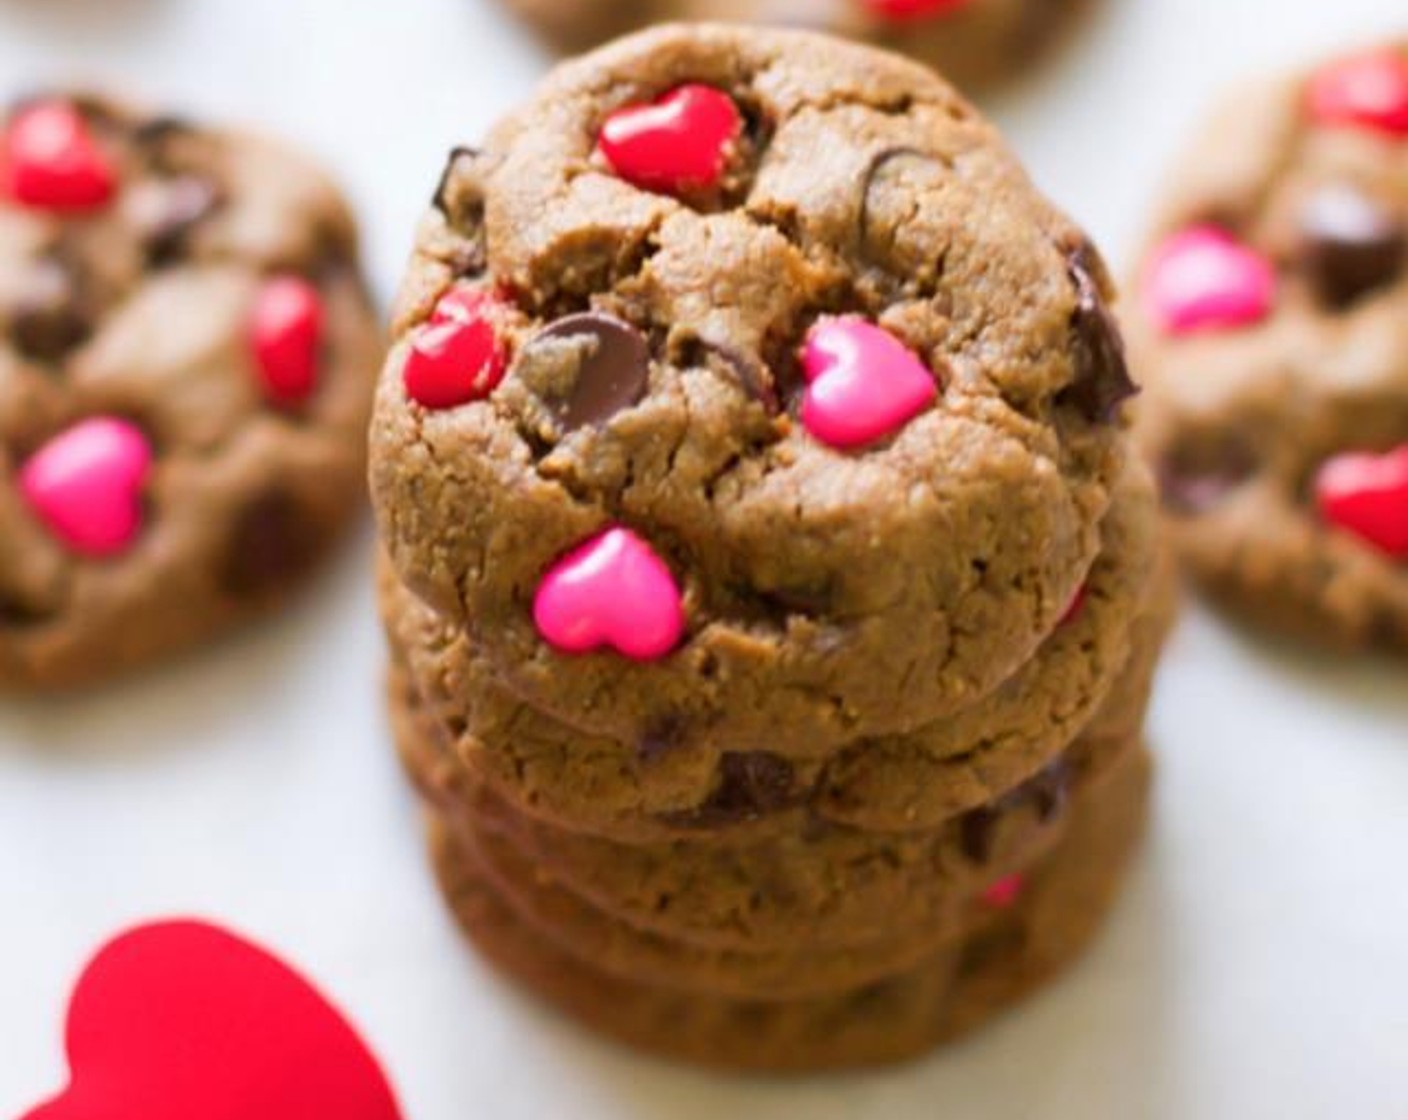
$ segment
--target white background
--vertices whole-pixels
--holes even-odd
[[[72,703],[0,704],[0,1117],[10,1117],[63,1083],[59,1019],[70,981],[91,949],[124,922],[176,912],[215,916],[278,947],[338,996],[385,1058],[411,1120],[541,1118],[885,1117],[1037,1118],[1342,1118],[1408,1118],[1408,680],[1404,664],[1332,662],[1253,640],[1195,610],[1174,644],[1160,687],[1153,728],[1163,762],[1156,831],[1130,895],[1101,946],[1069,979],[975,1039],[908,1069],[860,1078],[772,1084],[705,1076],[634,1058],[576,1032],[500,985],[462,948],[435,894],[420,851],[415,808],[391,762],[377,691],[381,653],[369,591],[368,536],[291,616],[119,690]],[[105,81],[220,118],[262,123],[310,145],[340,174],[363,214],[377,290],[388,297],[445,153],[526,94],[545,60],[486,0],[0,0],[0,84],[7,93],[52,80]],[[1101,19],[1038,79],[992,107],[1046,189],[1090,227],[1113,260],[1126,265],[1145,204],[1206,101],[1229,80],[1408,25],[1402,0],[1110,0]]]

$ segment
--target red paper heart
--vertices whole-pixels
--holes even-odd
[[[30,1111],[22,1120],[401,1120],[394,1096],[376,1061],[348,1023],[310,984],[262,949],[214,927],[189,920],[140,927],[111,941],[87,967],[72,995],[65,1036],[72,1081],[64,1093]]]

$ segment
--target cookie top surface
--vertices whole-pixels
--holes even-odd
[[[1011,674],[1055,627],[1093,563],[1123,446],[1117,406],[1131,390],[1099,257],[1078,230],[1040,198],[992,128],[932,72],[892,56],[813,35],[700,26],[660,28],[563,67],[477,151],[455,156],[424,225],[400,303],[373,427],[373,496],[399,574],[437,609],[469,627],[515,689],[570,721],[643,703],[689,711],[727,738],[743,724],[834,742],[919,723],[970,704]]]
[[[179,647],[268,602],[300,575],[354,509],[380,339],[356,264],[356,233],[346,206],[324,176],[301,157],[258,137],[196,125],[93,96],[44,95],[16,104],[0,129],[0,686],[64,685],[100,678]]]
[[[849,37],[906,53],[937,67],[946,77],[963,87],[981,85],[1022,72],[1027,64],[1089,5],[1089,0],[579,0],[570,4],[552,0],[504,0],[552,45],[569,53],[587,50],[622,34],[667,21],[728,21],[805,29]]]
[[[1238,607],[1280,627],[1339,644],[1408,647],[1408,149],[1408,48],[1389,46],[1327,61],[1312,72],[1236,91],[1184,159],[1143,260],[1131,338],[1150,393],[1140,409],[1142,436],[1163,478],[1165,499],[1182,551],[1212,588]]]

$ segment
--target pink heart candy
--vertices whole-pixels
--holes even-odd
[[[193,921],[174,921],[139,927],[111,941],[87,967],[72,994],[65,1033],[71,1083],[62,1093],[24,1115],[23,1120],[286,1120],[400,1120],[400,1111],[382,1069],[348,1022],[305,980],[265,951],[216,927]]]
[[[1228,330],[1260,321],[1270,313],[1275,298],[1277,278],[1270,262],[1217,227],[1205,225],[1189,228],[1169,238],[1154,252],[1143,278],[1144,302],[1150,318],[1165,334],[1180,335],[1205,330]]]
[[[820,441],[839,448],[856,447],[893,434],[934,400],[939,389],[934,374],[922,360],[887,331],[856,316],[820,319],[809,332],[800,359],[808,386],[801,409],[801,419],[808,432]]]
[[[144,519],[142,492],[150,473],[153,455],[149,441],[133,423],[113,417],[93,417],[77,424],[51,439],[29,458],[20,471],[19,484],[25,499],[51,532],[77,554],[95,558],[111,557],[125,551],[137,537]]]
[[[684,632],[685,622],[681,591],[668,567],[646,542],[628,530],[617,526],[584,543],[554,564],[541,581],[534,601],[534,619],[541,636],[554,647],[566,653],[583,653],[609,646],[631,659],[645,661],[663,657],[677,646]]]

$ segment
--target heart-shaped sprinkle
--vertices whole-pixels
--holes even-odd
[[[18,479],[24,498],[50,531],[76,553],[93,558],[112,557],[125,551],[136,538],[144,521],[142,491],[150,474],[153,457],[151,445],[143,433],[128,421],[111,417],[95,417],[80,422],[48,441],[24,463]]]
[[[1408,559],[1408,443],[1385,454],[1347,453],[1329,459],[1321,466],[1315,477],[1314,492],[1321,515],[1326,521],[1354,535],[1395,559]]]
[[[614,172],[627,182],[645,189],[674,195],[715,186],[724,175],[731,151],[742,133],[743,120],[735,101],[720,89],[696,83],[681,86],[651,104],[627,106],[610,114],[600,131],[599,150]]]
[[[250,342],[263,390],[270,401],[284,407],[295,407],[307,401],[317,387],[323,338],[323,304],[318,290],[304,278],[289,275],[274,278],[266,282],[256,295],[249,319]]]
[[[1308,113],[1313,121],[1323,126],[1365,128],[1395,137],[1408,137],[1408,56],[1398,49],[1384,48],[1355,55],[1333,62],[1311,78],[1307,95]]]
[[[71,1082],[60,1095],[30,1111],[22,1120],[313,1120],[319,1116],[344,1120],[401,1120],[394,1095],[374,1057],[345,1019],[308,982],[259,947],[212,926],[187,920],[142,926],[111,941],[86,968],[73,992],[65,1035]]]
[[[413,337],[402,374],[407,397],[427,408],[437,410],[448,409],[485,398],[501,383],[508,365],[508,350],[500,335],[499,324],[506,308],[495,294],[471,286],[453,289],[439,300],[428,323]]]
[[[995,882],[982,893],[981,900],[984,905],[992,909],[1001,910],[1010,909],[1019,901],[1025,890],[1025,877],[1019,873],[1005,877]]]
[[[1408,230],[1384,204],[1348,183],[1330,183],[1316,190],[1306,201],[1300,216],[1304,258],[1309,276],[1326,303],[1339,309],[1394,281],[1402,273],[1408,257]]]
[[[100,208],[110,201],[117,188],[117,173],[96,142],[84,118],[73,105],[63,101],[41,101],[18,110],[8,126],[0,153],[0,183],[6,196],[25,207],[63,212],[83,212]]]
[[[939,389],[934,374],[920,358],[886,330],[857,317],[847,316],[819,320],[808,334],[801,356],[802,369],[808,385],[801,409],[801,419],[808,432],[821,441],[837,448],[852,448],[892,434],[933,402]]]
[[[873,14],[888,20],[899,22],[935,18],[950,15],[968,6],[973,0],[860,0],[861,6]]]
[[[533,613],[537,628],[546,641],[560,651],[579,654],[610,646],[630,659],[644,661],[662,658],[677,646],[684,632],[685,620],[681,591],[667,565],[646,542],[628,530],[617,526],[586,542],[555,563],[543,577],[536,594]]]
[[[1228,330],[1258,322],[1269,314],[1274,303],[1277,280],[1270,262],[1214,226],[1197,226],[1173,235],[1154,252],[1142,281],[1146,309],[1151,319],[1167,335],[1180,335],[1209,330]]]

